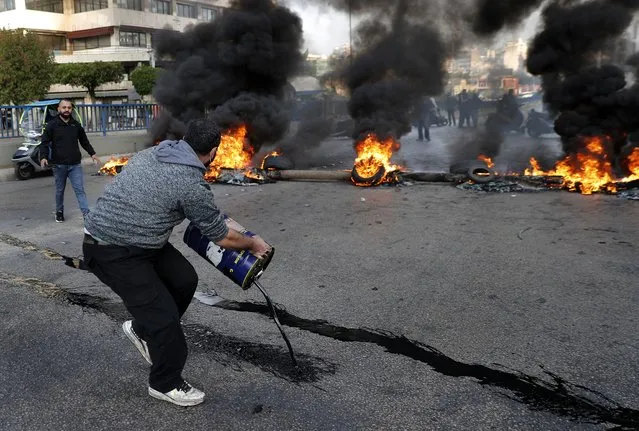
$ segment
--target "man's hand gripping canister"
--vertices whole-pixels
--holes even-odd
[[[191,223],[187,228],[184,235],[183,240],[187,245],[208,261],[236,284],[246,290],[252,285],[253,281],[259,279],[269,264],[273,256],[274,252],[273,248],[263,259],[259,259],[247,250],[238,251],[222,248],[203,236],[199,229]],[[246,229],[236,221],[224,215],[228,227],[253,238],[256,234],[246,230]]]

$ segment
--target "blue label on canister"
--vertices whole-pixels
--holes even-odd
[[[245,289],[249,287],[261,264],[260,260],[255,256],[246,250],[239,251],[226,249],[214,243],[204,236],[199,229],[190,223],[184,234],[183,241],[192,249],[208,261],[236,284]],[[253,236],[254,234],[249,232],[245,232],[246,235]]]

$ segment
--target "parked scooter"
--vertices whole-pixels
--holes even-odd
[[[547,114],[542,113],[532,109],[529,113],[525,126],[524,126],[527,132],[530,137],[537,138],[544,134],[555,133],[554,128],[554,122],[549,118]]]
[[[442,114],[441,116],[441,112],[439,108],[437,108],[435,113],[429,116],[430,127],[431,126],[447,126],[448,124],[448,119],[446,119]]]
[[[13,155],[12,160],[15,166],[15,175],[20,180],[26,180],[31,178],[35,172],[40,172],[49,171],[52,169],[48,165],[43,168],[40,164],[41,156],[40,144],[41,134],[33,130],[26,132],[25,140]]]
[[[25,180],[29,179],[36,173],[40,172],[51,171],[51,165],[42,168],[40,164],[41,156],[41,136],[47,123],[57,115],[57,107],[60,102],[59,99],[36,102],[27,105],[20,117],[19,124],[19,129],[20,133],[25,139],[12,157],[12,161],[15,167],[15,175],[20,180]],[[72,114],[76,120],[83,124],[78,111],[74,108]]]

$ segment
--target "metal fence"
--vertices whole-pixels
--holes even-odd
[[[101,133],[105,135],[112,132],[136,130],[148,130],[154,118],[158,116],[161,108],[156,104],[77,104],[75,108],[75,115],[80,117],[82,123],[87,133]],[[21,137],[26,129],[38,130],[48,120],[58,114],[55,106],[12,105],[0,106],[0,138],[10,138]]]

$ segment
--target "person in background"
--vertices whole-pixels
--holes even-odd
[[[422,141],[425,139],[430,143],[430,122],[434,115],[436,115],[435,111],[436,107],[434,102],[431,97],[425,97],[418,105],[416,108],[417,120],[418,137],[417,141]]]
[[[470,119],[469,124],[472,123],[472,128],[476,128],[478,124],[479,111],[483,103],[479,96],[477,92],[473,92],[468,103],[469,107],[469,115]]]
[[[89,213],[89,206],[84,188],[83,171],[81,164],[81,153],[77,143],[89,154],[95,163],[101,163],[95,151],[91,145],[84,129],[81,124],[72,117],[73,106],[71,101],[64,99],[58,104],[58,115],[46,124],[41,139],[42,144],[41,159],[40,163],[43,168],[52,163],[55,186],[55,203],[56,207],[55,222],[64,222],[64,192],[66,187],[67,179],[71,182],[74,191],[81,211],[84,217]]]
[[[458,124],[460,128],[464,127],[465,122],[469,127],[470,125],[469,101],[470,101],[469,95],[466,89],[465,89],[460,92],[458,99],[459,113],[459,122]]]
[[[456,126],[456,117],[455,113],[457,106],[457,100],[453,95],[451,91],[447,96],[445,102],[447,112],[448,116],[448,126]]]

